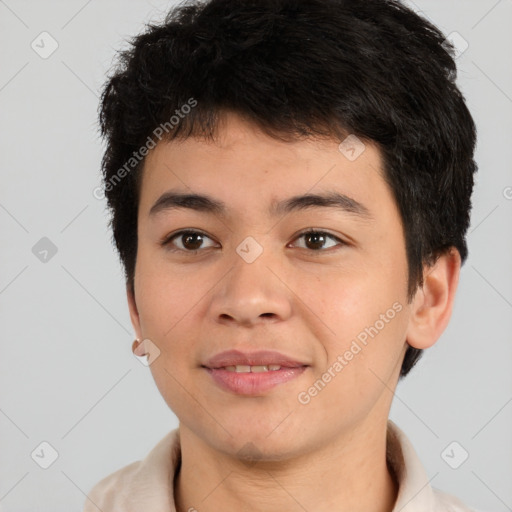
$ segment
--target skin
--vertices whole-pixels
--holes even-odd
[[[403,230],[396,204],[383,178],[379,150],[370,143],[354,162],[338,150],[339,140],[311,139],[288,143],[273,139],[232,113],[223,118],[215,143],[192,137],[184,141],[161,142],[149,153],[145,163],[138,214],[138,251],[133,294],[127,289],[130,314],[137,338],[151,340],[149,353],[158,354],[149,367],[162,396],[179,420],[182,465],[173,487],[178,511],[321,511],[381,512],[393,510],[398,486],[386,463],[386,423],[407,344],[424,349],[435,343],[449,321],[460,270],[460,254],[454,249],[441,256],[433,267],[425,269],[425,282],[410,304],[407,300],[407,263]],[[201,365],[216,353],[233,348],[242,350],[273,349],[310,366],[300,376],[258,396],[237,395],[219,388]],[[277,216],[269,215],[269,203],[297,195],[337,190],[366,206],[372,218],[364,218],[335,208],[315,207]],[[352,341],[398,302],[402,308],[306,405],[298,402],[298,394],[305,391],[351,346]],[[166,190],[208,195],[227,204],[226,216],[180,208],[149,215],[152,205]],[[235,250],[250,235],[264,250],[253,263],[247,263]],[[189,244],[180,235],[165,247],[159,242],[182,229],[196,229],[206,236]],[[319,243],[301,231],[311,227],[329,233]],[[201,247],[196,254],[185,249]]]

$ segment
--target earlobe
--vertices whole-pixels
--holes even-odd
[[[411,316],[407,333],[407,343],[411,346],[418,349],[425,349],[434,345],[445,329],[450,319],[459,278],[461,263],[460,253],[454,247],[440,256],[433,266],[424,268],[424,282],[423,287],[418,289],[411,305]]]
[[[134,292],[132,288],[127,284],[126,290],[130,316],[132,325],[134,329],[137,339],[142,339],[143,337],[141,332],[139,312],[136,304]]]

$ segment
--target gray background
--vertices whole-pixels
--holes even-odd
[[[144,22],[160,20],[172,2],[156,1],[36,1],[0,0],[0,40],[2,51],[0,70],[1,154],[0,229],[2,255],[0,273],[1,354],[0,359],[0,510],[5,511],[66,511],[82,509],[86,492],[103,476],[145,455],[177,422],[155,387],[149,369],[131,354],[133,333],[129,319],[121,269],[111,244],[104,201],[93,198],[93,189],[100,184],[99,168],[102,149],[95,122],[99,91],[114,54],[125,38],[141,31]],[[512,347],[511,338],[512,324],[512,69],[510,65],[512,0],[445,1],[417,0],[408,4],[426,15],[447,34],[457,31],[470,45],[458,58],[459,82],[480,131],[477,156],[479,166],[469,238],[470,256],[463,269],[451,323],[439,341],[397,389],[391,416],[411,438],[434,486],[454,494],[479,511],[512,511]],[[452,469],[440,454],[455,440],[459,444],[450,453],[452,465],[461,461],[466,450],[470,457],[457,469]],[[51,50],[51,41],[40,33],[47,30],[59,48],[45,59],[30,46],[35,39],[39,52]],[[59,456],[47,470],[39,466],[50,461],[51,451],[42,441],[50,442]],[[39,252],[49,248],[45,236],[56,246],[57,254]]]

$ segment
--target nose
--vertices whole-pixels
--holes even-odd
[[[233,259],[233,267],[216,287],[210,306],[216,322],[228,325],[237,324],[247,327],[261,323],[272,323],[286,320],[292,314],[292,298],[293,294],[280,277],[279,266],[276,259],[268,255],[269,251],[265,251],[254,261],[249,263],[237,254]]]

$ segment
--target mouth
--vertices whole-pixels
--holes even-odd
[[[213,382],[225,391],[240,395],[255,396],[263,393],[300,376],[310,365],[301,362],[295,361],[277,352],[271,351],[262,351],[249,353],[233,350],[218,354],[209,360],[203,367],[212,378]]]
[[[276,364],[271,364],[267,365],[253,365],[255,366],[247,365],[234,365],[217,368],[214,369],[221,369],[232,372],[241,373],[257,373],[280,370],[283,366]]]

